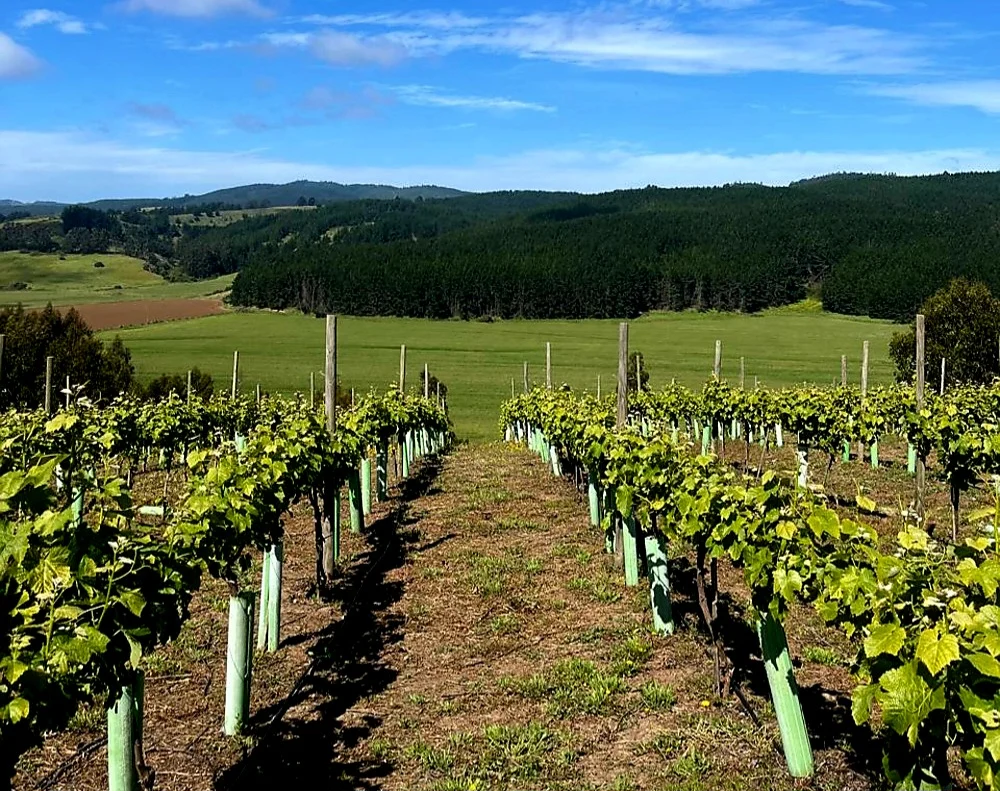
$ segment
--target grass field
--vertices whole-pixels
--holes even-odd
[[[208,216],[203,214],[197,218],[192,214],[181,214],[171,216],[171,222],[175,225],[189,225],[203,227],[216,227],[225,226],[239,221],[246,217],[275,214],[279,212],[301,210],[314,210],[317,206],[286,206],[254,209],[224,210],[220,211],[218,216]]]
[[[408,319],[343,317],[339,323],[339,369],[343,386],[365,389],[372,385],[383,388],[398,378],[400,343],[408,347],[408,381],[416,386],[424,363],[450,388],[449,404],[458,435],[476,442],[496,437],[497,405],[510,394],[512,376],[521,388],[522,362],[528,360],[531,382],[544,383],[545,341],[552,342],[554,382],[594,390],[600,374],[605,392],[613,390],[617,361],[618,321],[516,321],[489,323]],[[871,340],[871,383],[888,382],[892,376],[887,343],[896,328],[892,323],[813,312],[798,307],[754,316],[731,314],[654,314],[630,323],[631,349],[643,352],[653,388],[674,379],[689,386],[699,386],[711,372],[716,338],[724,342],[723,374],[734,382],[738,376],[740,356],[745,356],[748,386],[758,377],[763,386],[783,386],[811,382],[829,384],[840,376],[840,355],[848,354],[852,382],[858,382],[863,340]],[[241,382],[247,390],[260,383],[267,392],[307,391],[310,371],[322,372],[324,356],[324,321],[298,314],[243,312],[119,331],[132,351],[139,378],[147,379],[161,373],[182,372],[195,365],[213,375],[219,388],[230,382],[233,350],[241,351]]]
[[[61,260],[59,254],[29,254],[14,252],[0,252],[0,290],[1,305],[21,303],[26,307],[41,307],[50,302],[55,306],[149,299],[153,300],[193,298],[225,291],[231,286],[233,276],[188,283],[171,283],[144,269],[142,261],[128,256],[107,254],[67,255]],[[28,290],[9,290],[9,285],[16,282],[28,283]],[[94,263],[99,261],[105,264],[104,268],[95,268]]]

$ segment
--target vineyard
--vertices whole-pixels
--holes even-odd
[[[1000,387],[960,388],[920,401],[913,388],[880,388],[862,393],[851,388],[737,389],[714,377],[699,393],[675,385],[656,392],[600,399],[557,389],[534,389],[503,404],[500,423],[507,440],[526,443],[558,475],[570,476],[588,495],[591,522],[604,528],[606,551],[615,555],[629,587],[647,577],[653,630],[666,637],[674,633],[670,568],[689,553],[694,560],[697,605],[709,643],[715,695],[740,694],[741,676],[749,670],[734,663],[723,628],[732,624],[720,610],[720,564],[738,570],[749,596],[748,616],[757,633],[789,774],[803,779],[817,772],[783,625],[791,609],[809,605],[827,624],[841,628],[854,648],[852,714],[856,724],[869,724],[882,746],[884,779],[895,788],[950,788],[956,777],[981,788],[995,788],[1000,749],[1000,634],[996,598],[1000,577],[996,531],[1000,524]],[[902,465],[912,478],[911,495],[897,504],[879,504],[859,487],[848,495],[827,487],[832,470],[859,450],[875,471],[883,462],[879,448],[902,439]],[[927,475],[941,482],[947,494],[947,528],[927,519]],[[769,449],[794,444],[794,464],[770,468]],[[962,511],[962,497],[975,487],[993,506]],[[813,738],[822,724],[811,722]]]
[[[49,735],[66,728],[82,706],[107,705],[107,787],[119,791],[152,786],[156,768],[147,765],[143,753],[144,668],[159,648],[178,638],[198,589],[215,579],[228,589],[228,645],[218,659],[226,668],[225,708],[214,716],[227,735],[239,737],[248,722],[254,651],[280,650],[284,517],[301,500],[312,513],[315,535],[314,594],[318,601],[336,584],[341,564],[341,490],[345,488],[350,531],[361,534],[373,503],[387,500],[394,464],[400,479],[410,476],[413,462],[445,450],[451,439],[449,421],[438,399],[406,394],[400,389],[361,398],[350,408],[312,406],[306,399],[238,398],[234,396],[209,400],[172,398],[150,405],[123,399],[96,406],[78,393],[67,393],[67,407],[54,414],[11,411],[0,418],[0,601],[0,756],[3,763],[0,786],[8,787],[19,758]],[[262,568],[259,584],[251,577],[251,568]]]

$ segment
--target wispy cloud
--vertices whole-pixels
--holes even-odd
[[[971,107],[988,114],[1000,114],[1000,80],[981,80],[903,85],[884,85],[868,86],[863,89],[868,94],[905,100],[915,104],[930,106]]]
[[[641,13],[634,7],[613,6],[577,13],[538,13],[520,16],[483,18],[458,15],[416,13],[316,16],[304,18],[325,27],[319,31],[282,33],[273,38],[274,45],[300,45],[302,39],[328,42],[313,51],[335,62],[356,60],[355,49],[393,52],[383,57],[388,60],[404,56],[443,55],[464,50],[509,54],[526,59],[543,59],[595,68],[647,71],[682,75],[751,72],[782,72],[884,75],[910,73],[924,65],[920,39],[889,30],[853,25],[829,25],[788,16],[743,15],[739,25],[690,26],[686,18],[654,9]],[[367,28],[359,39],[349,39],[341,28]],[[739,0],[715,0],[731,8],[747,5]]]
[[[873,9],[883,11],[891,11],[895,10],[893,6],[886,2],[882,2],[882,0],[840,0],[840,2],[846,5],[863,8]]]
[[[118,6],[128,12],[137,12],[146,11],[171,16],[195,18],[208,18],[231,14],[242,14],[261,17],[270,16],[272,12],[255,0],[124,0]]]
[[[135,131],[146,137],[164,137],[178,134],[182,131],[185,124],[173,108],[161,103],[130,102],[126,106],[126,110],[133,120],[131,125]]]
[[[557,109],[553,106],[501,97],[491,97],[460,95],[445,93],[434,87],[422,85],[405,85],[391,88],[403,104],[434,107],[500,111],[504,112],[521,111],[531,111],[551,113]]]
[[[409,184],[437,183],[472,190],[517,189],[568,189],[590,192],[655,184],[666,186],[715,185],[736,182],[786,184],[797,179],[839,171],[892,172],[904,175],[1000,169],[1000,151],[975,148],[952,149],[857,151],[789,151],[761,154],[702,151],[672,152],[641,151],[624,146],[535,150],[508,156],[474,158],[461,163],[432,163],[395,167],[374,167],[311,163],[276,157],[263,150],[219,152],[136,145],[74,133],[0,130],[0,167],[8,196],[24,200],[48,198],[72,200],[132,194],[180,194],[251,182],[284,182],[305,178],[346,182]]]
[[[262,44],[265,52],[289,48],[306,50],[319,59],[336,66],[371,66],[390,67],[406,59],[409,54],[406,47],[389,37],[379,35],[367,36],[329,29],[314,32],[263,33],[256,44],[245,45],[259,48]],[[207,44],[200,48],[208,48]]]
[[[17,79],[30,76],[40,70],[42,63],[30,50],[16,42],[4,33],[0,32],[0,79]]]
[[[24,29],[40,26],[49,25],[53,26],[61,33],[72,35],[81,35],[89,32],[88,26],[79,19],[63,12],[46,9],[35,9],[25,12],[17,22],[18,27]]]

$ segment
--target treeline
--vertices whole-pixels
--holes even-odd
[[[534,197],[519,207],[520,193],[427,201],[391,211],[372,206],[373,218],[344,217],[344,227],[324,226],[329,216],[300,217],[297,228],[264,217],[259,221],[254,238],[229,265],[239,272],[231,297],[236,304],[321,312],[446,317],[628,317],[653,309],[708,309],[754,311],[795,301],[818,291],[827,310],[901,320],[909,318],[926,298],[956,275],[978,279],[1000,289],[1000,174],[987,173],[914,178],[844,175],[804,182],[783,189],[744,184],[704,189],[642,189],[587,196]],[[213,241],[238,238],[239,228],[231,227]]]

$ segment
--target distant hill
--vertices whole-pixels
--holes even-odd
[[[470,194],[454,189],[430,185],[407,187],[399,187],[388,185],[346,184],[302,180],[284,184],[256,184],[227,188],[203,194],[163,198],[106,199],[82,204],[98,210],[124,210],[155,207],[177,207],[219,203],[245,206],[252,205],[283,206],[294,205],[301,197],[322,204],[363,199],[384,199],[450,198]],[[0,213],[26,212],[32,215],[45,215],[58,214],[68,204],[48,201],[25,203],[9,199],[0,199]]]

